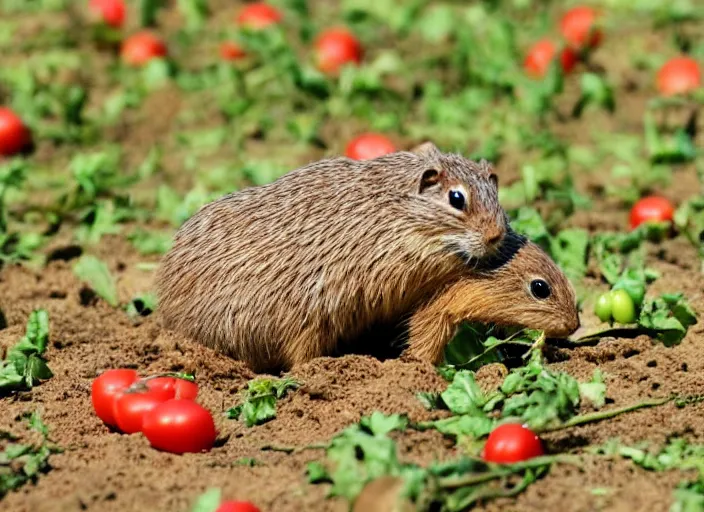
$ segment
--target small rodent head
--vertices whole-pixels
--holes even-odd
[[[469,263],[493,253],[497,250],[506,234],[508,224],[506,215],[498,200],[498,179],[491,166],[487,161],[474,162],[459,155],[442,153],[434,144],[427,142],[412,150],[421,160],[421,165],[415,186],[417,194],[435,206],[437,225],[441,228],[437,233],[445,246],[451,251],[459,255]]]
[[[507,325],[519,325],[527,328],[543,330],[551,337],[566,337],[578,329],[580,325],[575,290],[563,272],[540,247],[517,234],[511,233],[506,238],[497,256],[491,261],[487,261],[484,268],[480,270],[482,294],[482,308],[487,313],[481,321]]]

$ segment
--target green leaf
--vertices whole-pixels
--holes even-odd
[[[25,335],[13,346],[8,350],[6,359],[0,363],[0,391],[11,391],[22,387],[31,388],[41,380],[50,379],[53,375],[42,355],[45,352],[49,337],[49,320],[47,310],[38,309],[29,314]]]
[[[427,410],[435,410],[443,408],[446,408],[446,406],[442,400],[440,393],[434,392],[416,392],[416,397]]]
[[[307,468],[308,482],[313,484],[325,482],[332,482],[331,478],[326,469],[319,461],[308,462]]]
[[[255,425],[259,425],[276,417],[276,401],[282,398],[291,390],[297,389],[300,385],[298,382],[291,378],[276,379],[270,378],[257,378],[248,382],[248,386],[243,394],[242,403],[227,410],[226,414],[229,419],[238,419],[242,416],[247,427],[251,427]]]
[[[581,95],[573,111],[573,116],[578,117],[582,115],[584,109],[589,105],[593,105],[601,107],[609,112],[613,112],[615,108],[615,104],[613,87],[601,76],[594,73],[587,72],[582,75],[580,80],[581,88]]]
[[[674,501],[668,512],[701,512],[704,508],[704,480],[700,474],[700,479],[695,482],[684,482],[680,483],[673,493]]]
[[[25,369],[25,381],[28,387],[33,387],[39,380],[43,380],[51,378],[53,374],[46,363],[40,356],[32,354],[28,359],[27,365]]]
[[[535,209],[526,207],[519,208],[515,217],[511,222],[512,228],[517,232],[525,236],[535,243],[545,248],[549,247],[549,243],[550,235],[541,216]]]
[[[2,363],[0,367],[0,391],[7,389],[13,389],[22,385],[24,381],[24,375],[18,371],[15,365],[13,364]]]
[[[418,20],[417,27],[422,37],[427,41],[431,43],[438,43],[446,39],[453,31],[458,22],[454,10],[448,5],[438,5],[429,7],[421,18]]]
[[[141,27],[155,26],[158,11],[164,2],[164,0],[138,0],[139,10],[139,20]]]
[[[50,455],[60,450],[48,443],[48,430],[41,420],[39,415],[36,411],[28,416],[28,428],[41,434],[42,439],[39,443],[34,436],[30,437],[31,441],[23,443],[13,442],[6,444],[0,454],[0,501],[10,491],[18,489],[27,483],[36,481],[41,474],[51,469],[49,462]],[[5,440],[16,441],[18,437],[10,436],[4,436]]]
[[[148,316],[156,310],[158,301],[157,296],[154,292],[147,292],[134,297],[129,303],[126,308],[126,312],[130,318],[136,318],[142,316]]]
[[[465,436],[476,439],[483,437],[489,434],[496,424],[496,420],[490,418],[486,416],[476,415],[478,416],[463,415],[440,419],[433,422],[433,427],[441,433],[445,435],[458,437]]]
[[[488,401],[488,397],[484,395],[476,382],[472,372],[464,370],[456,373],[452,382],[445,391],[440,394],[443,401],[453,414],[481,414],[484,406]]]
[[[605,399],[606,387],[602,373],[599,369],[595,369],[591,382],[579,383],[579,393],[581,398],[589,401],[597,408],[603,407],[605,403]]]
[[[49,319],[48,312],[43,309],[38,309],[31,312],[28,319],[25,336],[20,341],[17,346],[17,347],[21,345],[25,342],[30,342],[38,354],[42,354],[45,350],[49,337]]]
[[[667,347],[679,344],[686,334],[689,327],[697,323],[695,314],[681,292],[676,294],[664,294],[655,299],[645,300],[638,321],[641,326],[656,332],[656,337]]]
[[[395,430],[405,430],[408,424],[408,418],[399,414],[394,414],[387,416],[380,412],[374,411],[371,416],[363,417],[360,421],[360,425],[361,427],[369,430],[373,435],[384,435]]]
[[[271,395],[269,396],[261,396],[252,401],[248,401],[244,403],[241,412],[244,418],[245,424],[249,427],[261,424],[276,417],[276,400],[275,396]]]
[[[194,30],[201,27],[207,18],[209,12],[207,0],[178,0],[177,4],[180,12],[186,17],[186,25],[189,30]]]
[[[78,278],[86,283],[102,298],[110,305],[114,307],[118,306],[119,302],[116,285],[115,281],[106,264],[94,256],[90,255],[83,255],[73,267],[74,272]]]
[[[76,238],[79,242],[91,244],[97,244],[104,235],[115,234],[121,232],[121,227],[117,225],[118,219],[115,204],[111,201],[98,201],[87,213],[75,233]]]
[[[171,248],[173,241],[173,234],[162,232],[149,232],[142,229],[137,229],[128,235],[128,239],[133,245],[142,255],[165,254]]]
[[[197,498],[190,512],[215,512],[218,508],[221,502],[221,489],[217,488],[209,488]]]
[[[582,229],[566,229],[559,232],[550,242],[550,251],[552,256],[570,279],[577,280],[582,278],[586,275],[587,265],[587,250],[589,242],[589,236],[586,230]]]

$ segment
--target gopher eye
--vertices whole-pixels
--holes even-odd
[[[460,191],[456,190],[451,190],[449,193],[449,201],[451,206],[459,210],[463,210],[465,206],[466,202],[464,194]]]
[[[542,279],[536,279],[530,282],[530,290],[532,294],[535,298],[543,300],[549,298],[551,294],[551,290],[548,283]]]

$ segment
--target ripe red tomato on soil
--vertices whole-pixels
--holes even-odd
[[[220,46],[220,55],[223,60],[230,61],[238,60],[245,57],[246,53],[243,48],[236,43],[231,41],[223,41]]]
[[[155,392],[165,397],[165,399],[175,398],[192,400],[196,398],[198,393],[198,385],[194,382],[185,379],[174,377],[154,377],[156,378],[145,379],[144,383],[150,392]]]
[[[557,48],[555,44],[548,39],[543,39],[536,42],[528,51],[524,60],[523,67],[527,74],[535,78],[542,78],[547,72],[551,64],[557,53]],[[559,58],[562,70],[566,74],[571,72],[574,68],[578,59],[577,55],[573,49],[566,47],[561,50]]]
[[[244,501],[223,501],[216,510],[216,512],[260,512],[260,509],[250,502]]]
[[[595,48],[602,42],[603,34],[598,24],[599,13],[591,7],[585,6],[577,6],[567,11],[562,17],[560,21],[560,31],[562,35],[569,44],[578,49],[589,48]]]
[[[31,141],[31,133],[20,117],[8,108],[0,107],[0,155],[5,156],[11,156],[16,154],[23,150]]]
[[[361,62],[363,55],[363,49],[360,42],[347,28],[336,27],[324,31],[319,34],[314,43],[314,49],[315,59],[318,69],[324,73],[333,74],[339,72],[340,68],[347,64],[352,64],[357,65]]]
[[[672,203],[666,198],[659,196],[648,196],[637,201],[632,208],[630,212],[630,228],[634,229],[645,222],[652,221],[657,222],[672,221],[674,215],[675,209]]]
[[[126,8],[124,0],[90,0],[88,6],[89,9],[92,14],[106,24],[115,28],[120,28],[124,24],[126,13]]]
[[[539,456],[544,454],[541,440],[532,430],[520,424],[514,423],[508,423],[497,426],[489,435],[482,453],[483,459],[489,462],[498,463],[513,463]]]
[[[160,404],[145,414],[142,423],[142,432],[147,438],[152,446],[160,450],[178,454],[190,452],[194,453],[212,449],[217,433],[211,413],[206,409],[194,401],[188,400],[170,399]]]
[[[170,398],[163,393],[156,391],[149,391],[143,392],[137,391],[119,394],[115,399],[113,405],[113,414],[117,426],[121,432],[128,434],[136,433],[141,431],[145,414]]]
[[[239,13],[236,19],[237,23],[241,26],[256,30],[265,28],[278,23],[282,20],[282,14],[278,9],[264,2],[256,2],[244,6]]]
[[[364,133],[351,140],[346,146],[345,155],[349,158],[357,160],[363,160],[372,159],[387,154],[395,152],[396,149],[392,141],[382,134],[374,133]]]
[[[656,85],[658,90],[662,95],[667,96],[687,93],[697,89],[702,86],[702,71],[697,61],[689,57],[682,56],[671,59],[660,68],[656,76]]]
[[[123,41],[121,52],[121,58],[123,62],[131,66],[143,66],[151,60],[155,58],[163,57],[167,55],[167,48],[164,42],[157,36],[151,32],[143,31],[132,35]]]
[[[120,394],[138,379],[138,374],[135,370],[127,369],[112,369],[103,373],[92,381],[91,398],[93,407],[98,417],[107,425],[115,427],[116,423],[113,410],[114,406],[115,397]]]

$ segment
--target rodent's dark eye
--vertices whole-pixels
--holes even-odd
[[[548,283],[542,279],[536,279],[530,282],[530,288],[532,295],[538,299],[546,299],[550,297],[551,293],[551,289]]]
[[[449,201],[451,206],[459,210],[463,210],[466,202],[464,194],[460,191],[456,190],[451,190],[449,193]]]

